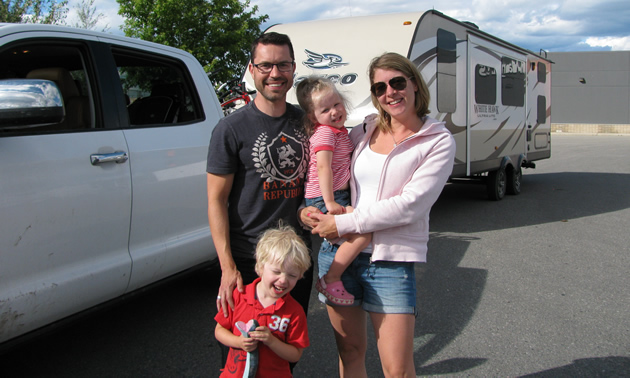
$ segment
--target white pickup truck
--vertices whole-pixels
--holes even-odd
[[[177,49],[129,38],[77,29],[31,24],[0,24],[0,343],[6,346],[26,334],[179,273],[215,260],[216,256],[208,225],[205,170],[208,145],[212,130],[223,114],[213,88],[201,65],[192,55]]]

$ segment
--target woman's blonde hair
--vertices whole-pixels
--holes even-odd
[[[281,265],[288,263],[294,264],[296,268],[300,271],[300,279],[311,266],[311,259],[309,251],[304,241],[300,238],[292,227],[280,223],[277,228],[271,228],[267,230],[261,235],[256,247],[256,260],[255,271],[261,277],[263,268],[266,263],[278,263]]]
[[[397,53],[387,52],[373,59],[370,64],[368,70],[370,81],[370,85],[374,84],[374,77],[376,69],[394,70],[400,72],[415,83],[418,89],[415,93],[415,108],[417,115],[421,118],[430,113],[428,106],[430,102],[430,94],[427,86],[416,66],[407,58]],[[377,97],[372,93],[371,97],[373,104],[379,112],[379,128],[387,130],[391,127],[391,117],[382,107],[379,102]]]
[[[331,92],[337,94],[341,100],[346,110],[348,110],[349,102],[337,89],[334,83],[330,80],[326,78],[313,75],[300,81],[296,88],[296,95],[298,102],[304,113],[304,127],[308,136],[312,135],[316,126],[309,115],[313,115],[314,109],[314,105],[313,98],[318,94],[322,94],[327,92]]]

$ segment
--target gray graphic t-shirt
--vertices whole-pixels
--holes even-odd
[[[233,256],[252,257],[259,234],[270,227],[276,226],[279,218],[294,227],[298,233],[303,232],[297,220],[297,210],[303,199],[305,177],[308,164],[308,140],[302,126],[302,111],[293,105],[287,104],[287,112],[282,117],[271,117],[259,111],[253,102],[220,121],[213,132],[209,147],[207,162],[207,172],[215,174],[234,174],[234,181],[229,198],[228,213],[230,224],[230,238]]]

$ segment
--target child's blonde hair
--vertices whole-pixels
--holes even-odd
[[[325,91],[329,91],[338,95],[347,111],[349,108],[349,102],[337,89],[334,83],[330,80],[326,78],[313,75],[300,81],[296,88],[296,94],[298,102],[304,113],[304,127],[308,136],[312,135],[314,131],[315,125],[310,116],[314,111],[314,106],[313,97],[317,94],[324,93]]]
[[[277,228],[272,228],[267,230],[261,235],[256,247],[256,260],[255,271],[261,277],[263,268],[266,263],[278,263],[282,265],[288,262],[294,264],[300,272],[300,279],[311,266],[311,259],[309,251],[304,241],[300,238],[292,227],[280,223]]]

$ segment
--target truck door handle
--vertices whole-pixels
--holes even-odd
[[[91,165],[98,165],[104,163],[114,162],[119,164],[128,161],[128,154],[123,151],[117,151],[113,153],[101,154],[94,154],[90,155]]]

